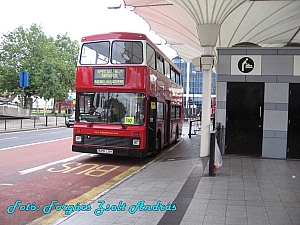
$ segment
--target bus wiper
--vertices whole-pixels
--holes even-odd
[[[119,122],[119,123],[122,127],[122,129],[126,129],[126,127],[122,122],[120,118],[118,122]]]

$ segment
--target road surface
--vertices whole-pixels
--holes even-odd
[[[136,171],[151,159],[143,159],[93,155],[71,152],[72,138],[72,129],[63,127],[62,128],[28,131],[0,134],[0,216],[1,220],[0,224],[27,224],[33,221],[37,223],[49,224],[67,213],[67,205],[79,205],[87,207],[91,200],[104,191],[130,174]]]

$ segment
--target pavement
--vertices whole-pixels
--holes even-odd
[[[183,139],[169,150],[165,150],[162,155],[129,177],[93,199],[88,203],[80,203],[81,207],[77,207],[77,211],[62,217],[51,225],[104,224],[120,224],[157,225],[180,224],[184,225],[203,224],[216,225],[220,224],[257,225],[263,224],[278,225],[300,225],[300,160],[283,160],[241,156],[224,156],[222,166],[216,170],[216,177],[208,176],[208,157],[199,158],[201,135],[194,135],[190,140],[185,126]]]

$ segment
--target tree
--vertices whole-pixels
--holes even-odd
[[[75,84],[75,73],[78,50],[78,43],[75,41],[71,41],[67,34],[60,36],[59,34],[55,40],[53,37],[47,37],[41,27],[33,23],[27,30],[20,26],[13,31],[3,35],[1,39],[0,48],[0,92],[5,92],[6,90],[12,93],[19,94],[21,90],[18,86],[19,84],[19,72],[24,71],[29,71],[29,87],[25,89],[25,95],[28,97],[35,94],[48,100],[52,98],[60,100],[64,100],[69,90],[74,90]]]
[[[56,41],[52,39],[51,43],[53,45],[50,49],[56,50],[49,53],[49,57],[45,63],[43,63],[41,70],[41,75],[38,84],[38,93],[43,93],[44,93],[43,97],[46,99],[54,98],[54,102],[57,100],[64,100],[68,92],[75,89],[75,72],[77,59],[78,49],[78,44],[76,41],[72,41],[65,33],[63,36],[57,35]],[[47,79],[47,83],[43,82]],[[37,95],[42,96],[41,94]]]

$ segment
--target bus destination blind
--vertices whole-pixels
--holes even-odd
[[[125,85],[125,69],[119,69],[121,68],[115,69],[110,69],[104,68],[106,69],[98,68],[96,69],[94,69],[94,85]]]

